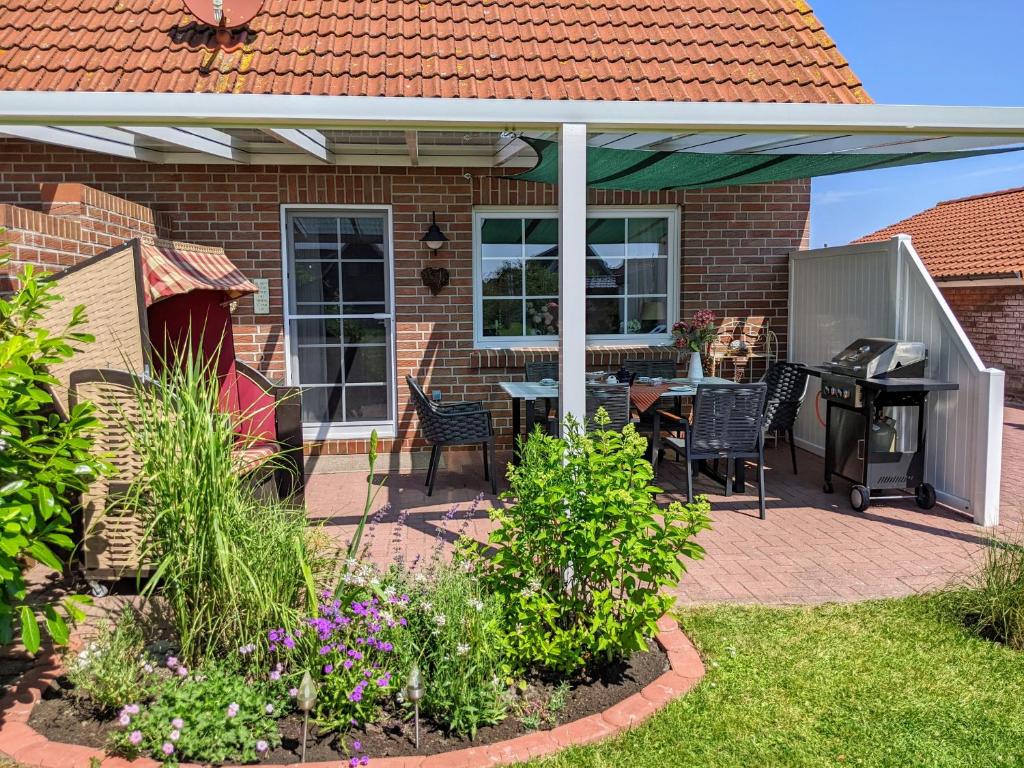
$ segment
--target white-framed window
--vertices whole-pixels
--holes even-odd
[[[671,327],[678,317],[679,293],[679,247],[680,223],[678,207],[632,208],[590,207],[587,216],[586,305],[588,342],[658,344],[669,341]],[[475,208],[473,229],[474,339],[477,347],[540,346],[557,344],[559,313],[558,209],[554,208],[505,208]]]
[[[394,434],[395,398],[392,265],[390,208],[379,206],[319,206],[287,205],[282,207],[282,239],[286,289],[285,319],[288,354],[287,369],[289,383],[302,388],[302,417],[306,439],[333,439],[367,437],[374,428],[384,435]]]

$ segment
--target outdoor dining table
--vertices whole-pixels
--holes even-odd
[[[698,384],[733,384],[730,380],[717,377],[707,376],[699,380],[683,378],[670,379],[659,385],[633,384],[630,388],[630,399],[633,406],[643,415],[650,415],[652,420],[651,459],[656,472],[661,448],[659,403],[662,398],[684,399],[695,397]],[[536,382],[499,382],[501,388],[512,401],[512,428],[513,440],[522,436],[523,414],[523,402],[527,403],[525,418],[526,434],[531,434],[535,425],[535,410],[532,404],[541,399],[549,405],[558,399],[560,388],[558,384],[547,385]],[[736,483],[738,490],[743,490],[742,473],[738,468]],[[513,461],[519,462],[519,451],[513,450]]]

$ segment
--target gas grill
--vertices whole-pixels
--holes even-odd
[[[851,481],[850,504],[856,511],[865,511],[873,500],[900,500],[913,498],[922,509],[932,508],[936,500],[934,488],[923,478],[926,441],[927,401],[929,392],[957,390],[958,384],[925,378],[928,354],[924,343],[880,338],[862,338],[856,340],[827,362],[817,367],[804,366],[808,373],[821,378],[820,396],[826,402],[824,491],[834,492],[833,476]]]

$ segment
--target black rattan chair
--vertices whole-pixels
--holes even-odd
[[[480,445],[483,453],[484,479],[490,481],[492,494],[497,494],[497,486],[494,471],[494,442],[495,436],[490,412],[478,402],[436,403],[429,399],[413,377],[407,376],[407,381],[417,413],[422,434],[432,448],[426,481],[428,497],[432,494],[443,446]]]
[[[558,417],[558,398],[546,398],[532,403],[534,410],[534,423],[541,424],[548,434],[556,434]],[[525,381],[530,382],[539,382],[546,379],[558,380],[560,373],[558,360],[528,361],[525,366]]]
[[[771,435],[777,440],[780,435],[784,434],[789,443],[793,469],[793,473],[797,474],[796,452],[793,432],[794,424],[804,400],[808,384],[808,375],[802,367],[794,363],[778,362],[769,369],[762,380],[767,386],[767,396],[765,408],[764,429],[765,435]]]
[[[675,378],[677,374],[677,365],[675,360],[650,360],[628,359],[624,362],[623,367],[635,376],[656,377],[661,377],[667,379]]]
[[[629,385],[625,383],[610,384],[606,383],[586,382],[586,426],[588,430],[594,426],[594,418],[599,408],[604,408],[611,421],[603,428],[610,430],[621,430],[631,421],[631,411],[629,391]]]
[[[694,400],[691,421],[684,427],[682,439],[670,438],[666,441],[679,453],[684,454],[687,482],[687,499],[693,500],[693,478],[694,462],[726,459],[725,494],[732,494],[732,479],[737,461],[756,460],[758,473],[759,518],[765,519],[764,457],[764,409],[767,387],[764,382],[753,384],[699,384]]]

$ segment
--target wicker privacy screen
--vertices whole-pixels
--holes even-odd
[[[700,189],[745,184],[758,184],[925,163],[1017,151],[1024,147],[1017,147],[957,152],[925,152],[881,154],[859,154],[849,153],[816,155],[804,154],[726,154],[618,149],[587,147],[587,187],[626,190]],[[512,178],[553,184],[558,182],[558,144],[552,141],[522,137],[538,154],[536,166]]]

